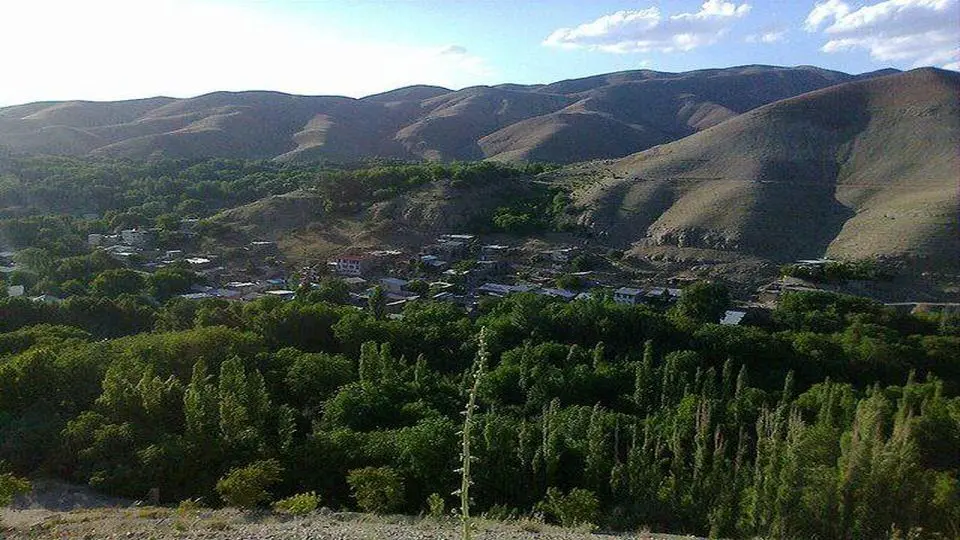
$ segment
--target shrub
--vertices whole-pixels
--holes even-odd
[[[576,272],[595,270],[596,262],[593,256],[588,254],[581,254],[574,257],[570,262],[570,267]]]
[[[395,509],[403,503],[403,494],[404,488],[401,476],[391,467],[366,467],[361,469],[354,469],[349,472],[347,479],[351,492],[359,507],[364,511],[374,513],[385,513]]]
[[[202,508],[199,499],[185,499],[178,504],[177,513],[181,516],[189,516],[198,513]]]
[[[280,481],[283,470],[279,462],[273,459],[254,462],[244,467],[232,469],[227,475],[220,478],[216,485],[216,490],[221,497],[228,505],[243,508],[253,508],[261,503],[269,501],[271,496],[267,488]]]
[[[428,512],[430,517],[436,519],[440,519],[444,517],[445,511],[445,501],[443,497],[437,493],[432,493],[427,499]]]
[[[572,290],[581,290],[584,286],[584,282],[580,277],[568,274],[564,274],[556,279],[555,283],[558,288]]]
[[[31,487],[30,483],[25,479],[14,476],[12,473],[2,473],[0,476],[0,508],[12,504],[13,498],[20,494],[24,494],[30,491]],[[0,516],[0,523],[2,523],[2,516]],[[4,465],[0,462],[0,466]]]
[[[24,494],[30,491],[31,487],[30,483],[25,479],[14,476],[12,473],[4,473],[0,475],[0,507],[9,505],[17,495]]]
[[[483,517],[489,520],[503,522],[517,519],[517,511],[504,504],[495,504],[483,513]]]
[[[313,490],[309,492],[297,494],[280,500],[274,503],[273,507],[276,512],[298,516],[306,515],[316,510],[319,503],[319,498]]]
[[[430,290],[430,285],[422,280],[413,280],[407,284],[406,288],[409,292],[414,293],[421,296],[425,296],[429,294]]]
[[[525,532],[535,533],[539,533],[543,531],[544,523],[541,515],[535,514],[537,515],[523,517],[517,520],[517,525],[519,529]]]
[[[598,499],[594,493],[588,490],[577,488],[572,489],[568,494],[564,495],[558,488],[550,487],[547,491],[545,499],[537,504],[538,508],[550,515],[565,527],[574,527],[593,523],[598,515],[599,505]]]

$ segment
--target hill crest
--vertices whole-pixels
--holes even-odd
[[[161,97],[113,102],[68,101],[35,103],[0,108],[0,146],[11,152],[141,158],[149,156],[349,161],[367,157],[450,160],[492,159],[515,161],[539,160],[566,163],[582,159],[617,158],[684,137],[763,105],[860,77],[813,67],[782,67],[753,65],[675,73],[642,70],[611,73],[541,85],[476,86],[455,91],[437,86],[415,85],[357,99],[335,96],[302,96],[270,91],[215,92],[187,99]],[[597,139],[618,138],[598,145]]]

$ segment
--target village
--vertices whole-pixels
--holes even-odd
[[[101,250],[130,268],[149,273],[170,266],[188,268],[203,280],[179,297],[194,300],[216,298],[234,301],[250,301],[265,297],[293,299],[302,287],[317,287],[322,279],[339,279],[349,290],[349,303],[359,308],[366,308],[378,287],[386,299],[385,311],[389,317],[399,317],[408,303],[423,299],[451,302],[470,312],[475,311],[483,297],[502,297],[516,293],[531,293],[568,301],[581,301],[607,294],[615,303],[667,307],[679,299],[684,280],[673,279],[653,285],[635,283],[613,267],[598,271],[604,258],[579,247],[558,247],[536,250],[511,245],[483,243],[477,234],[442,234],[415,253],[398,249],[353,250],[326,261],[292,271],[284,263],[274,242],[254,241],[238,250],[240,255],[227,258],[181,249],[157,249],[157,229],[124,229],[115,234],[89,234],[87,243],[92,250]],[[18,270],[15,252],[2,252],[0,256],[0,272],[11,273]],[[720,323],[739,324],[747,313],[747,309],[731,309]],[[180,233],[185,240],[195,236],[196,220],[183,220]],[[6,290],[8,297],[27,296],[24,285],[10,285]],[[30,299],[51,303],[62,301],[60,297],[44,293]]]
[[[617,304],[644,305],[664,309],[678,301],[683,287],[695,280],[685,275],[657,279],[641,278],[617,265],[616,258],[593,252],[584,246],[553,246],[537,248],[486,242],[476,233],[442,233],[416,251],[388,248],[348,251],[333,258],[293,270],[283,259],[274,241],[256,240],[233,250],[229,257],[186,249],[195,243],[197,220],[183,219],[178,233],[185,249],[158,249],[157,229],[125,229],[113,234],[89,234],[88,247],[107,253],[127,267],[147,274],[171,266],[189,269],[201,279],[178,297],[193,300],[213,298],[245,302],[269,296],[290,301],[305,287],[316,288],[325,279],[338,279],[349,291],[348,302],[360,309],[369,308],[371,296],[382,293],[387,317],[401,317],[406,304],[424,299],[454,303],[469,312],[475,311],[484,297],[500,298],[516,293],[531,293],[570,302],[605,296]],[[775,306],[783,292],[824,290],[823,285],[791,276],[783,276],[758,288],[749,298],[736,298],[719,323],[730,326],[744,323]],[[0,273],[9,274],[18,270],[15,251],[0,252]],[[796,261],[794,266],[814,272],[832,261],[826,259]],[[24,285],[6,286],[7,297],[28,296]],[[50,294],[29,297],[36,301],[55,303],[64,299]],[[895,304],[900,308],[915,306],[909,302]]]

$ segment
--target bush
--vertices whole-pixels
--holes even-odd
[[[182,517],[191,516],[197,514],[202,508],[199,499],[185,499],[178,504],[177,513]]]
[[[568,274],[564,274],[556,279],[555,283],[558,288],[570,290],[581,290],[584,286],[583,280],[578,276]]]
[[[6,506],[12,503],[13,499],[18,495],[28,493],[32,487],[28,480],[14,476],[12,473],[4,473],[0,475],[0,507]]]
[[[291,496],[276,502],[273,507],[276,512],[298,516],[309,514],[317,509],[319,502],[319,498],[313,490],[309,492],[302,493]]]
[[[428,512],[430,517],[436,519],[440,519],[444,517],[445,511],[445,501],[443,497],[437,493],[432,493],[427,499]]]
[[[543,531],[544,523],[541,515],[534,515],[532,516],[523,517],[517,520],[517,527],[524,532],[539,533]]]
[[[413,280],[407,284],[406,288],[409,292],[414,293],[423,297],[429,294],[430,290],[429,284],[422,280]]]
[[[270,500],[271,495],[266,489],[272,485],[280,481],[283,470],[279,462],[274,459],[253,462],[245,467],[233,469],[226,475],[220,478],[216,485],[216,490],[221,497],[228,505],[241,508],[254,508],[259,504]]]
[[[483,517],[489,520],[501,522],[516,520],[518,514],[517,510],[511,508],[504,504],[495,504],[483,513]]]
[[[588,525],[594,523],[599,511],[599,501],[596,495],[591,491],[579,488],[575,488],[565,495],[557,488],[551,486],[547,491],[545,499],[537,504],[538,508],[553,517],[564,527],[574,527],[582,525]]]
[[[374,513],[386,513],[395,509],[403,503],[403,485],[401,476],[393,469],[389,467],[366,467],[361,469],[354,469],[349,472],[347,479],[352,494],[360,508],[364,511]]]
[[[719,323],[730,303],[729,291],[723,284],[699,281],[688,286],[682,290],[681,296],[673,311],[678,315],[698,323]]]
[[[595,270],[596,262],[593,256],[588,254],[580,254],[573,258],[570,263],[570,268],[576,272]]]

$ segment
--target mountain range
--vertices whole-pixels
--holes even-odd
[[[568,187],[572,197],[567,217],[601,243],[646,254],[723,253],[780,262],[825,256],[844,259],[887,257],[917,262],[921,268],[960,269],[958,190],[960,183],[960,73],[930,68],[851,75],[812,67],[747,66],[682,73],[631,71],[541,85],[505,85],[452,90],[429,86],[414,86],[362,98],[296,96],[271,92],[215,93],[189,99],[156,98],[106,103],[82,102],[33,103],[0,109],[0,147],[15,152],[134,158],[203,156],[301,161],[347,161],[376,156],[401,159],[545,161],[569,165],[538,180]],[[298,246],[322,244],[334,250],[371,235],[389,243],[463,226],[473,214],[489,212],[515,195],[515,185],[487,186],[473,194],[444,184],[427,187],[375,206],[334,232],[304,194],[266,200],[224,213],[219,219],[234,226]],[[296,220],[282,219],[290,204],[298,208]]]
[[[960,74],[930,67],[901,73],[857,78],[757,107],[714,124],[702,123],[689,135],[621,158],[574,163],[537,180],[567,187],[572,195],[567,218],[603,245],[630,250],[638,256],[697,261],[744,257],[781,263],[804,258],[830,257],[840,259],[887,258],[910,262],[913,268],[960,270],[960,226],[958,222],[958,190],[960,178]],[[383,242],[398,244],[427,236],[433,231],[452,231],[515,196],[512,185],[491,185],[473,193],[438,184],[373,207],[341,231],[344,238],[359,239],[371,234]],[[224,215],[225,222],[279,239],[294,238],[293,245],[337,244],[330,224],[308,210],[291,230],[277,231],[254,224],[282,222],[287,199],[261,202]],[[575,91],[598,86],[609,89],[611,75],[591,80],[567,82],[560,90]],[[533,122],[550,122],[551,114],[518,123],[497,133],[506,133]],[[655,114],[636,105],[636,111],[619,110],[620,118]]]
[[[0,108],[0,147],[12,152],[120,157],[139,159],[151,157],[217,157],[311,161],[351,161],[372,156],[396,159],[542,161],[560,163],[620,157],[697,133],[759,106],[841,83],[888,74],[895,70],[853,75],[812,67],[746,66],[671,74],[641,69],[539,85],[508,84],[467,88],[457,91],[431,86],[411,86],[359,99],[331,96],[302,96],[271,92],[218,92],[187,99],[161,97],[115,102],[64,101],[36,103]]]

